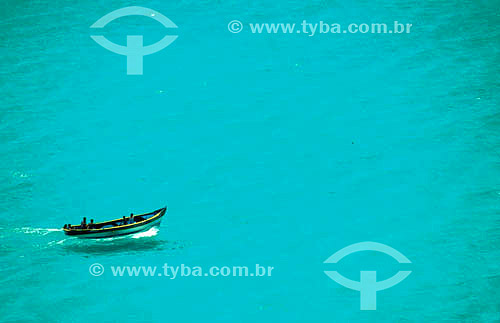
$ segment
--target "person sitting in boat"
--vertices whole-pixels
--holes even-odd
[[[89,229],[93,229],[94,227],[94,221],[95,220],[91,219],[89,224],[88,227]]]
[[[127,223],[127,221],[125,216],[123,216],[123,223],[121,224],[126,225]]]
[[[130,214],[129,222],[131,225],[134,221],[134,217],[133,213]]]
[[[82,229],[86,229],[87,226],[86,221],[86,217],[83,217],[83,222],[82,220],[81,225]]]

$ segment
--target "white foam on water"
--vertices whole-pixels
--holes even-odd
[[[14,231],[21,232],[27,234],[36,234],[45,235],[49,234],[53,232],[61,232],[62,230],[63,229],[47,228],[37,228],[25,227],[21,227],[23,228],[14,229]]]
[[[51,246],[52,246],[56,244],[56,245],[60,245],[64,243],[67,239],[62,239],[64,240],[59,240],[51,241],[46,245]]]
[[[150,237],[155,236],[158,234],[159,230],[157,227],[152,227],[152,228],[146,231],[137,233],[132,235],[132,238],[136,239],[146,237]]]
[[[12,173],[12,176],[18,178],[27,178],[31,177],[31,175],[18,171],[16,171]]]
[[[98,243],[110,241],[113,241],[125,239],[128,237],[125,235],[122,236],[118,236],[114,237],[103,238],[92,240],[93,241]]]

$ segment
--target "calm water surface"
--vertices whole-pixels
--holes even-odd
[[[499,78],[500,37],[498,1],[258,1],[250,2],[185,1],[175,2],[81,1],[77,2],[6,0],[0,11],[0,39],[2,55],[0,75],[0,289],[2,322],[126,322],[130,321],[179,322],[498,322],[500,318],[500,147]],[[165,50],[144,58],[144,76],[126,76],[125,58],[105,50],[92,40],[89,26],[106,13],[130,5],[142,5],[161,12],[177,24],[179,38]],[[382,253],[351,256],[337,266],[322,263],[335,251],[359,241],[377,241],[394,247],[410,259],[412,274],[400,284],[377,294],[377,311],[359,311],[359,293],[339,286],[322,272],[336,268],[349,278],[359,280],[359,270],[375,270],[383,280],[403,267]],[[238,35],[227,31],[227,23],[234,19],[249,22],[298,22],[363,23],[400,21],[414,24],[410,34],[375,35],[371,34],[255,35],[246,29]],[[82,216],[99,220],[155,210],[165,205],[170,208],[159,232],[103,241],[81,241],[67,238],[58,229],[65,223],[78,223]],[[180,277],[113,277],[108,266],[132,265],[161,266],[165,263],[204,267],[260,264],[275,267],[271,277]],[[102,33],[112,41],[125,44],[126,35],[141,34],[150,45],[171,31],[147,17],[125,17],[110,23]],[[97,262],[107,269],[101,277],[90,276],[88,267]]]

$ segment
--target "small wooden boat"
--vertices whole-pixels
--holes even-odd
[[[75,226],[69,225],[65,225],[63,229],[64,233],[69,236],[73,236],[81,238],[104,238],[125,235],[149,230],[151,227],[159,226],[163,216],[165,215],[167,207],[148,213],[136,215],[132,217],[125,217],[100,223],[88,224],[85,227],[81,225]]]

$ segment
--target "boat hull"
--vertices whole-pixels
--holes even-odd
[[[154,227],[159,227],[166,211],[166,209],[161,209],[158,214],[154,216],[149,220],[137,223],[133,225],[118,226],[116,227],[103,229],[75,230],[63,230],[66,235],[84,239],[93,239],[106,238],[127,235],[136,233],[146,231]]]

